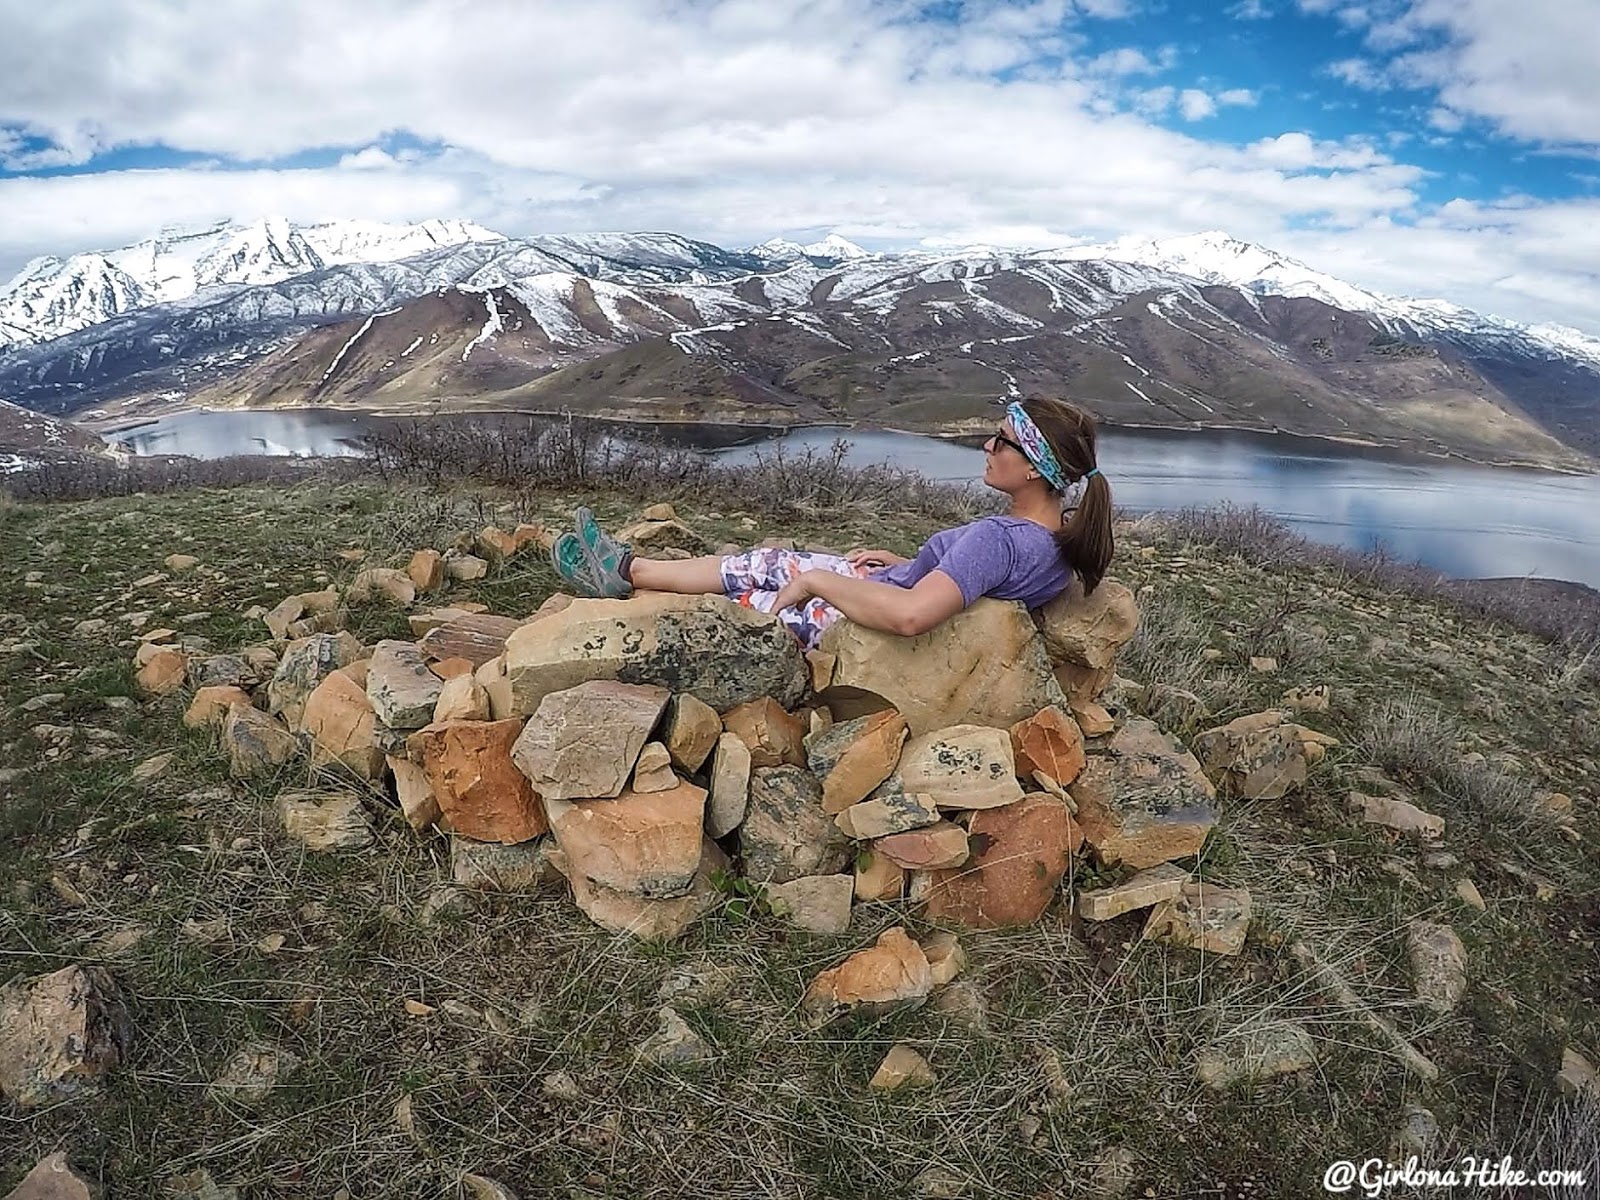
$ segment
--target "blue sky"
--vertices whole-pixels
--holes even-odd
[[[1593,0],[840,0],[392,1],[380,22],[357,0],[240,0],[217,6],[123,0],[0,1],[0,278],[35,256],[125,245],[160,228],[281,213],[293,219],[470,217],[509,234],[627,228],[669,229],[730,245],[837,231],[875,248],[985,244],[1032,246],[1222,228],[1374,289],[1448,299],[1523,320],[1562,322],[1600,335],[1600,27]]]

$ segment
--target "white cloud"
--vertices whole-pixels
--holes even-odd
[[[1273,14],[1271,10],[1263,0],[1241,0],[1227,10],[1227,16],[1237,20],[1262,20],[1270,18]]]
[[[1210,95],[1200,89],[1184,89],[1180,94],[1178,102],[1180,111],[1185,120],[1194,121],[1209,117],[1217,113],[1217,105]]]
[[[1216,94],[1215,99],[1218,104],[1224,106],[1235,106],[1252,107],[1257,104],[1258,96],[1253,90],[1245,88],[1226,89]]]
[[[1330,63],[1325,69],[1328,74],[1352,86],[1371,91],[1384,90],[1390,86],[1382,66],[1370,60],[1358,57],[1352,57]]]
[[[1145,120],[1255,100],[1248,89],[1151,88],[1119,100],[1106,89],[1150,71],[1091,72],[1077,22],[1126,15],[1126,3],[968,3],[954,24],[919,23],[910,0],[594,0],[579,5],[399,0],[380,22],[357,0],[238,0],[227,5],[0,0],[0,127],[46,137],[64,155],[129,144],[165,145],[235,164],[322,148],[349,148],[327,168],[290,170],[197,168],[0,179],[0,277],[33,254],[121,246],[164,226],[280,212],[294,219],[470,217],[512,235],[564,230],[669,229],[735,246],[787,230],[834,229],[875,245],[911,245],[926,240],[1027,245],[1137,233],[1156,236],[1215,227],[1315,258],[1315,266],[1390,290],[1440,293],[1496,311],[1600,327],[1600,299],[1572,303],[1573,280],[1600,275],[1593,209],[1580,220],[1564,206],[1529,206],[1470,215],[1429,213],[1418,198],[1423,172],[1360,139],[1326,142],[1290,129],[1243,147],[1205,141]],[[1545,210],[1573,242],[1564,258],[1550,252]],[[444,150],[394,152],[396,130]],[[25,152],[21,135],[0,133],[0,154]],[[1140,56],[1160,70],[1174,62],[1169,48]],[[1446,96],[1452,112],[1480,111]]]

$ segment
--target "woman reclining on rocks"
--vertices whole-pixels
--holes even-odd
[[[1032,399],[1010,403],[998,431],[985,442],[984,484],[1010,496],[1009,512],[934,533],[912,560],[882,549],[858,550],[847,556],[761,547],[740,554],[665,561],[634,557],[630,548],[600,530],[588,508],[577,509],[575,530],[560,536],[551,550],[555,569],[580,595],[621,598],[638,589],[693,594],[723,594],[741,604],[775,615],[808,649],[816,646],[825,628],[842,615],[862,626],[907,637],[927,632],[983,596],[1022,601],[1030,610],[1045,604],[1067,589],[1075,572],[1091,593],[1103,577],[1113,553],[1111,493],[1096,465],[1096,423],[1089,413],[1058,399]],[[1078,503],[1064,511],[1070,488],[1085,480]]]

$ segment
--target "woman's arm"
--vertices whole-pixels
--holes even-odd
[[[779,593],[773,612],[815,596],[830,603],[849,619],[862,626],[903,636],[913,636],[929,631],[965,607],[962,591],[950,576],[935,568],[910,589],[890,584],[817,570],[806,571],[794,577]]]

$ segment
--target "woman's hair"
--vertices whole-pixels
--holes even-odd
[[[1106,572],[1114,552],[1111,490],[1103,474],[1097,473],[1088,479],[1081,502],[1072,510],[1055,538],[1061,553],[1082,580],[1086,594],[1094,591]],[[1075,482],[1097,466],[1096,450],[1097,428],[1093,415],[1061,399],[1037,397],[1022,400],[1022,407],[1042,433],[1070,481]]]

